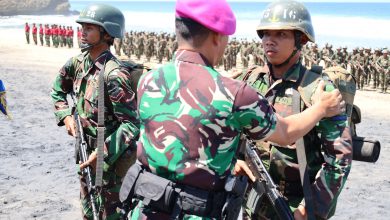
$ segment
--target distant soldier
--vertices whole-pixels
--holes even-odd
[[[114,42],[114,46],[116,55],[121,56],[122,40],[121,38],[115,38]]]
[[[77,38],[78,46],[80,49],[81,43],[82,31],[80,27],[77,27]]]
[[[32,32],[34,44],[37,45],[37,28],[35,24],[36,23],[33,23]]]
[[[138,37],[138,38],[136,42],[136,49],[137,47],[136,55],[138,60],[140,60],[142,55],[144,54],[144,46],[145,48],[144,42],[144,38],[142,34],[141,33]]]
[[[30,40],[30,27],[26,21],[25,26],[25,34],[27,43],[29,44]]]
[[[157,53],[158,57],[158,62],[161,63],[162,63],[162,61],[165,55],[165,51],[167,46],[167,42],[165,38],[164,33],[161,37],[163,38],[158,42],[158,49]]]
[[[356,74],[357,89],[359,89],[363,90],[364,88],[364,78],[366,74],[364,68],[365,62],[366,57],[365,59],[364,50],[362,46],[360,49],[359,47],[359,52],[356,56],[355,60]]]
[[[378,68],[381,72],[380,73],[380,84],[381,92],[386,94],[388,86],[390,77],[390,58],[388,55],[388,50],[384,49],[382,52],[383,55],[377,60],[376,64]]]
[[[39,37],[41,45],[42,47],[43,45],[43,36],[44,34],[42,24],[39,24]]]
[[[51,29],[47,23],[45,26],[44,32],[45,34],[45,41],[47,46],[50,47],[51,30]]]
[[[379,76],[381,71],[380,71],[376,65],[376,63],[379,59],[381,56],[381,52],[378,48],[374,50],[374,54],[372,55],[372,59],[370,61],[370,66],[372,67],[372,71],[373,87],[375,90],[380,84],[380,79],[379,81],[380,76]]]
[[[59,27],[58,29],[57,25],[53,25],[52,28],[52,38],[53,46],[56,48],[58,48],[59,44]]]

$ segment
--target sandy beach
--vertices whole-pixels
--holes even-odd
[[[0,115],[0,219],[81,219],[78,199],[79,193],[79,188],[74,157],[74,139],[67,135],[65,128],[56,126],[50,94],[52,83],[60,68],[70,57],[79,54],[79,49],[57,48],[51,48],[26,44],[24,30],[20,29],[0,29],[0,77],[6,86],[8,103],[14,119],[11,121]],[[382,149],[378,162],[374,164],[354,161],[350,175],[339,199],[336,214],[332,219],[342,220],[349,219],[389,219],[390,213],[390,173],[388,169],[390,165],[390,110],[390,94],[383,94],[371,91],[358,91],[354,101],[361,109],[363,117],[362,123],[357,125],[357,132],[359,136],[368,136],[381,141]]]

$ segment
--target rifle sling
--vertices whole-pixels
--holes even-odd
[[[104,87],[105,89],[104,78],[105,67],[107,60],[108,56],[107,54],[103,65],[99,73],[98,98],[98,117],[97,124],[98,122],[97,131],[97,154],[96,175],[95,186],[99,188],[100,190],[102,186],[103,174],[103,165],[104,143],[104,129],[105,131],[104,122],[104,112],[105,104]]]
[[[298,161],[300,177],[303,190],[305,205],[306,210],[308,215],[308,220],[315,220],[314,214],[313,201],[311,186],[308,173],[308,169],[305,150],[304,142],[303,138],[300,138],[295,142]],[[293,110],[294,114],[299,114],[301,111],[301,100],[299,92],[297,90],[293,90]]]

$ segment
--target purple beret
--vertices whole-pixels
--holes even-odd
[[[226,0],[177,0],[176,5],[176,17],[183,18],[189,18],[201,24],[209,29],[221,34],[226,35],[231,35],[235,33],[236,27],[236,19],[231,9]]]

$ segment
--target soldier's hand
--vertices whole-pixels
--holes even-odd
[[[334,91],[328,92],[324,91],[325,87],[325,82],[321,80],[314,95],[313,96],[314,100],[313,100],[315,104],[319,104],[324,112],[325,117],[330,117],[341,114],[341,113],[345,112],[345,102],[342,98],[342,96],[339,90],[337,89],[332,90]]]
[[[87,166],[91,166],[93,170],[94,173],[96,169],[97,153],[95,151],[91,153],[88,159],[88,160],[83,163],[80,162],[80,169],[83,169],[87,167]]]
[[[76,137],[76,124],[73,116],[66,116],[63,121],[65,125],[67,131],[69,135]]]
[[[251,170],[249,168],[245,161],[241,160],[237,160],[233,171],[233,175],[237,176],[239,175],[243,176],[247,176],[252,180],[250,181],[255,182],[256,178],[253,174]]]
[[[294,212],[294,219],[297,220],[305,220],[307,219],[307,215],[305,207],[303,205],[299,205],[297,209]]]

